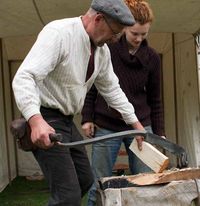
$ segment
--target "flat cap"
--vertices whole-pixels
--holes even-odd
[[[123,25],[130,26],[134,25],[135,21],[135,20],[128,7],[123,0],[93,0],[91,4],[91,8],[99,12],[107,15],[114,20]]]

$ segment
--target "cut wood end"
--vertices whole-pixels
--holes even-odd
[[[156,173],[161,173],[166,169],[168,168],[169,164],[169,158],[165,159],[165,160],[161,166],[160,170]]]

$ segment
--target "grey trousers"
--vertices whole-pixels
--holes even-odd
[[[39,149],[32,151],[34,155],[39,164],[44,175],[48,183],[51,195],[47,206],[81,206],[81,199],[84,195],[89,189],[93,183],[93,175],[91,170],[90,165],[85,148],[82,146],[74,148],[67,148],[55,146],[47,150]],[[41,113],[43,117],[56,131],[56,133],[60,133],[64,136],[62,142],[71,142],[81,140],[83,139],[79,133],[73,122],[73,117],[64,115],[57,110],[44,108],[41,108]]]

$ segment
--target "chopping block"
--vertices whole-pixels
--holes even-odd
[[[199,206],[199,200],[198,202],[200,183],[200,168],[187,168],[185,169],[166,170],[162,173],[145,173],[136,175],[116,177],[107,177],[99,179],[99,188],[97,192],[97,205],[100,206],[165,206]]]

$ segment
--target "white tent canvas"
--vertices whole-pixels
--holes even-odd
[[[190,166],[200,166],[200,131],[199,122],[200,116],[199,91],[195,35],[199,33],[200,29],[200,0],[149,0],[155,15],[155,20],[152,26],[151,32],[148,38],[151,46],[155,48],[162,56],[163,97],[164,103],[166,134],[171,140],[185,147],[190,156]],[[12,78],[18,67],[35,41],[38,33],[45,24],[55,19],[77,16],[84,14],[89,6],[90,0],[76,0],[72,1],[64,0],[1,0],[0,7],[0,109],[0,116],[1,120],[0,125],[0,191],[17,175],[30,175],[35,172],[39,171],[38,166],[31,155],[17,150],[15,146],[14,141],[9,131],[9,125],[12,119],[19,116],[12,94],[11,85]]]

